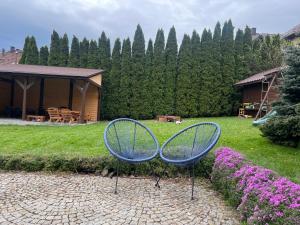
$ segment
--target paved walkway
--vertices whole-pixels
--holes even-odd
[[[212,190],[206,180],[200,180],[196,182],[195,194],[196,198],[193,202],[190,199],[190,186],[188,180],[162,180],[160,190],[155,188],[153,180],[149,179],[137,179],[123,178],[119,179],[119,195],[113,194],[114,179],[106,178],[90,175],[54,175],[34,173],[12,173],[0,172],[0,224],[16,224],[20,225],[25,224],[170,224],[174,225],[179,224],[226,224],[230,225],[239,224],[236,212],[226,205],[220,196]]]
[[[49,121],[42,122],[26,121],[19,119],[1,118],[0,119],[0,125],[24,125],[22,126],[31,125],[39,125],[46,126],[44,125],[51,126],[74,126],[79,125],[92,124],[96,122],[89,122],[84,124],[72,123],[74,124],[65,123],[61,123],[47,122]]]

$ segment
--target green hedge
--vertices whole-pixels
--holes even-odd
[[[0,170],[12,170],[32,172],[39,171],[60,171],[82,173],[98,173],[107,168],[109,172],[115,171],[117,160],[110,156],[95,158],[79,158],[77,157],[69,158],[58,156],[45,157],[23,156],[0,155]],[[149,163],[145,163],[136,165],[132,165],[122,162],[120,165],[120,174],[129,175],[151,175],[151,165],[156,174],[161,174],[164,169],[165,165],[158,157]],[[211,172],[214,161],[214,154],[209,154],[197,164],[195,168],[195,175],[208,178]],[[187,174],[187,169],[173,166],[167,166],[166,175],[170,177],[185,175]]]

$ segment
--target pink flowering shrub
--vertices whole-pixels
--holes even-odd
[[[211,178],[215,187],[222,192],[225,196],[237,209],[241,214],[242,219],[249,224],[300,224],[300,185],[294,183],[283,177],[278,176],[275,172],[265,168],[253,165],[245,160],[242,155],[228,148],[220,148],[215,153],[216,157]]]
[[[236,192],[235,188],[235,181],[232,179],[228,179],[232,174],[244,164],[245,159],[240,153],[236,152],[231,149],[226,147],[222,147],[215,152],[215,156],[216,156],[213,168],[211,175],[211,179],[216,189],[219,190],[232,205],[236,206],[240,203],[241,194],[240,192]]]

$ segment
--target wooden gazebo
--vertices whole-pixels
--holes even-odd
[[[271,110],[272,102],[279,100],[279,91],[278,86],[280,85],[282,76],[281,74],[284,67],[278,67],[272,69],[260,72],[249,77],[236,83],[235,86],[241,89],[242,93],[242,105],[246,105],[245,112],[248,115],[255,117],[255,119],[262,116]]]
[[[20,108],[22,112],[22,119],[25,120],[28,110],[33,111],[37,114],[49,107],[65,107],[70,109],[77,110],[80,112],[79,122],[83,123],[88,115],[91,121],[95,121],[99,120],[100,110],[100,92],[103,70],[95,69],[72,68],[66,67],[41,66],[35,65],[30,65],[10,64],[8,65],[0,65],[0,113],[4,111],[6,107],[16,108]]]

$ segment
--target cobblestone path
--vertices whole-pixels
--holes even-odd
[[[206,180],[197,180],[195,188],[195,200],[190,201],[190,184],[187,179],[169,180],[161,180],[161,189],[154,188],[154,180],[146,179],[119,178],[119,192],[117,196],[113,192],[115,179],[106,178],[92,175],[82,175],[58,174],[54,175],[39,173],[22,173],[0,172],[0,225],[15,224],[21,225],[26,224],[120,224],[186,224],[190,225],[195,224],[226,224],[230,225],[239,224],[238,218],[236,212],[225,204],[220,195],[214,192]]]

